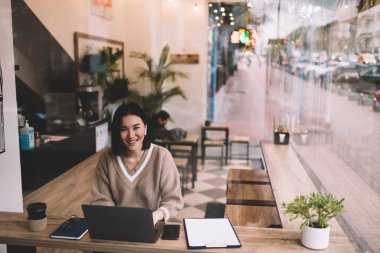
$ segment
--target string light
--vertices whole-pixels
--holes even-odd
[[[196,3],[195,3],[193,8],[195,9],[193,10],[198,10],[199,8],[198,4]]]

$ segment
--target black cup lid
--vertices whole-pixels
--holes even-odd
[[[28,217],[29,220],[39,220],[43,219],[47,217],[48,216],[44,214],[40,214],[38,215],[33,215]]]
[[[40,202],[35,202],[37,203],[32,203],[27,206],[28,213],[29,212],[41,212],[45,211],[47,207],[46,203]]]
[[[40,202],[36,202],[36,203],[29,204],[27,207],[28,214],[28,218],[34,220],[42,219],[46,217],[46,209],[47,207],[45,203]]]

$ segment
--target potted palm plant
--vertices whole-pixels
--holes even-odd
[[[169,60],[169,47],[170,46],[166,45],[161,52],[159,62],[155,64],[151,56],[145,53],[135,52],[131,52],[130,57],[140,59],[144,61],[146,66],[137,69],[138,78],[141,80],[149,80],[151,86],[151,90],[150,94],[146,95],[141,95],[137,92],[132,93],[137,101],[138,101],[148,114],[151,114],[160,110],[165,102],[169,99],[175,96],[180,96],[185,99],[187,99],[182,89],[178,86],[173,87],[169,88],[164,87],[164,83],[167,81],[175,82],[177,78],[188,78],[188,75],[185,73],[180,71],[176,71],[171,68],[172,64]]]
[[[328,247],[330,231],[330,226],[329,222],[330,220],[343,212],[344,207],[343,203],[344,199],[338,199],[330,194],[325,195],[320,193],[312,193],[308,195],[300,195],[295,197],[294,200],[288,203],[282,203],[286,214],[290,216],[290,221],[298,218],[302,219],[301,227],[302,231],[301,236],[301,242],[305,247],[313,249],[323,249]]]

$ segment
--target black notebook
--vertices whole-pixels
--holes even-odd
[[[51,238],[68,239],[79,240],[88,232],[87,225],[85,218],[73,217],[72,217],[60,225],[50,236]]]

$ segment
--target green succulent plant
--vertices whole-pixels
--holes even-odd
[[[294,200],[288,203],[285,202],[281,205],[284,209],[286,214],[290,216],[290,221],[298,218],[302,219],[301,228],[305,227],[324,228],[329,227],[329,221],[334,217],[338,216],[343,212],[344,208],[343,202],[345,198],[339,199],[335,198],[333,195],[329,194],[325,195],[320,193],[312,193],[309,195],[300,195],[295,197]]]

